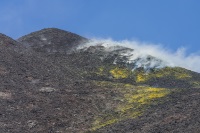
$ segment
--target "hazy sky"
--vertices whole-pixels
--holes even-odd
[[[166,47],[172,50],[176,50],[181,47],[187,47],[187,54],[192,53],[200,53],[200,0],[0,0],[0,32],[8,35],[16,39],[21,36],[40,29],[48,27],[57,27],[66,30],[88,37],[111,38],[115,40],[139,40],[139,41],[157,44],[161,44]]]

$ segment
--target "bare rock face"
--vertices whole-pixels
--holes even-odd
[[[85,38],[73,33],[66,31],[54,28],[46,28],[48,29],[43,29],[39,31],[34,32],[24,36],[18,39],[18,41],[27,47],[31,47],[33,49],[38,52],[53,53],[67,53],[73,49],[77,46],[88,41],[89,40]]]

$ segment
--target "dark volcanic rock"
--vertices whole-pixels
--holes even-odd
[[[134,50],[123,47],[111,47],[109,50],[102,46],[92,46],[85,49],[70,52],[76,47],[88,41],[88,39],[66,31],[53,28],[38,31],[22,37],[16,41],[6,35],[0,34],[0,113],[0,133],[82,133],[86,132],[111,133],[144,133],[193,132],[199,132],[200,119],[200,97],[200,74],[180,68],[165,68],[157,71],[153,69],[147,73],[139,68],[132,72],[132,66],[137,64],[129,64],[128,60]],[[144,60],[150,62],[156,59],[148,55]],[[135,118],[134,112],[138,110],[141,114]],[[170,91],[169,95],[162,97],[166,94],[164,90]],[[134,62],[142,62],[140,58]],[[137,105],[139,100],[143,104]],[[151,101],[149,97],[156,98]],[[139,89],[147,89],[142,91]],[[132,117],[128,117],[130,113]],[[120,111],[122,108],[124,112]],[[150,100],[145,102],[146,99]]]
[[[79,45],[84,43],[88,41],[89,40],[85,38],[73,33],[66,31],[54,28],[46,28],[48,29],[43,29],[39,31],[34,32],[24,36],[18,39],[18,41],[24,45],[24,46],[33,48],[34,50],[38,52],[53,53],[67,53],[75,48]]]
[[[48,132],[48,126],[45,130],[46,125],[44,124],[48,122],[47,118],[53,122],[57,118],[53,118],[52,114],[56,115],[56,111],[55,108],[64,107],[63,105],[68,103],[61,103],[60,97],[66,95],[67,98],[63,98],[61,99],[67,102],[69,98],[66,94],[66,90],[72,89],[73,82],[80,81],[80,75],[76,74],[72,69],[67,66],[61,67],[51,60],[41,56],[37,53],[31,50],[27,50],[23,47],[20,47],[20,44],[7,36],[1,35],[0,42],[1,40],[0,51],[0,107],[0,133],[14,133],[37,132],[39,131],[44,132]],[[63,111],[70,116],[68,108],[60,110]],[[21,48],[21,50],[26,52],[21,52],[15,49]],[[33,128],[33,131],[29,130]]]
[[[0,45],[9,46],[20,44],[18,42],[7,36],[1,33],[0,34]]]
[[[25,51],[23,47],[20,43],[13,39],[12,38],[0,33],[0,48],[2,52],[4,48],[5,49],[11,49],[17,51]]]

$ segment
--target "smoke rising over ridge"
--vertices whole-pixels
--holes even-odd
[[[141,67],[141,63],[144,63],[145,60],[149,55],[154,57],[163,61],[159,66],[156,66],[157,62],[158,63],[157,61],[149,62],[147,63],[151,63],[150,66],[152,66],[160,68],[167,66],[174,67],[182,67],[200,73],[200,55],[194,53],[187,55],[186,54],[186,49],[184,48],[180,48],[178,49],[174,52],[169,49],[166,48],[162,45],[158,45],[149,43],[145,43],[137,41],[130,41],[126,40],[120,41],[115,41],[111,39],[93,39],[90,42],[78,48],[100,45],[105,47],[108,51],[111,50],[112,47],[117,46],[127,47],[133,49],[134,49],[133,54],[130,58],[130,60],[136,60],[134,59],[139,58],[141,59],[140,64],[137,65]],[[132,53],[125,53],[123,54],[128,54],[130,55]]]

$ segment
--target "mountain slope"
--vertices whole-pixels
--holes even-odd
[[[75,82],[82,80],[82,78],[70,68],[66,66],[61,67],[55,64],[52,60],[42,56],[36,52],[27,49],[23,47],[20,47],[20,51],[14,49],[21,45],[9,37],[3,36],[0,40],[2,43],[0,47],[0,79],[1,83],[0,88],[0,103],[1,107],[0,112],[0,132],[5,133],[16,132],[14,133],[27,132],[48,132],[46,128],[50,128],[45,124],[49,120],[45,120],[48,116],[53,121],[59,118],[59,114],[54,120],[52,113],[56,115],[57,111],[54,107],[59,106],[61,101],[60,97],[63,97],[62,100],[69,101],[68,93],[72,92],[71,86],[73,86]],[[37,120],[37,129],[30,130],[32,125]],[[60,111],[65,111],[66,114],[70,115],[69,110],[64,109]],[[77,91],[75,87],[73,87],[73,91]],[[79,100],[77,98],[73,103],[74,107],[75,101]],[[71,108],[73,109],[72,105],[69,104],[68,106],[72,106]],[[51,95],[48,93],[54,93]],[[68,104],[63,102],[61,103]]]
[[[171,67],[165,66],[165,62],[157,58],[150,55],[140,56],[134,56],[137,50],[120,46],[114,46],[108,47],[100,44],[87,46],[90,40],[72,33],[57,29],[44,29],[24,36],[16,41],[4,35],[0,35],[0,40],[1,44],[0,49],[0,79],[1,83],[0,88],[0,132],[7,133],[19,133],[23,132],[36,133],[52,132],[69,133],[82,133],[86,132],[111,133],[124,132],[145,133],[150,132],[154,133],[163,132],[199,132],[200,116],[199,96],[200,92],[200,74],[180,67]]]

